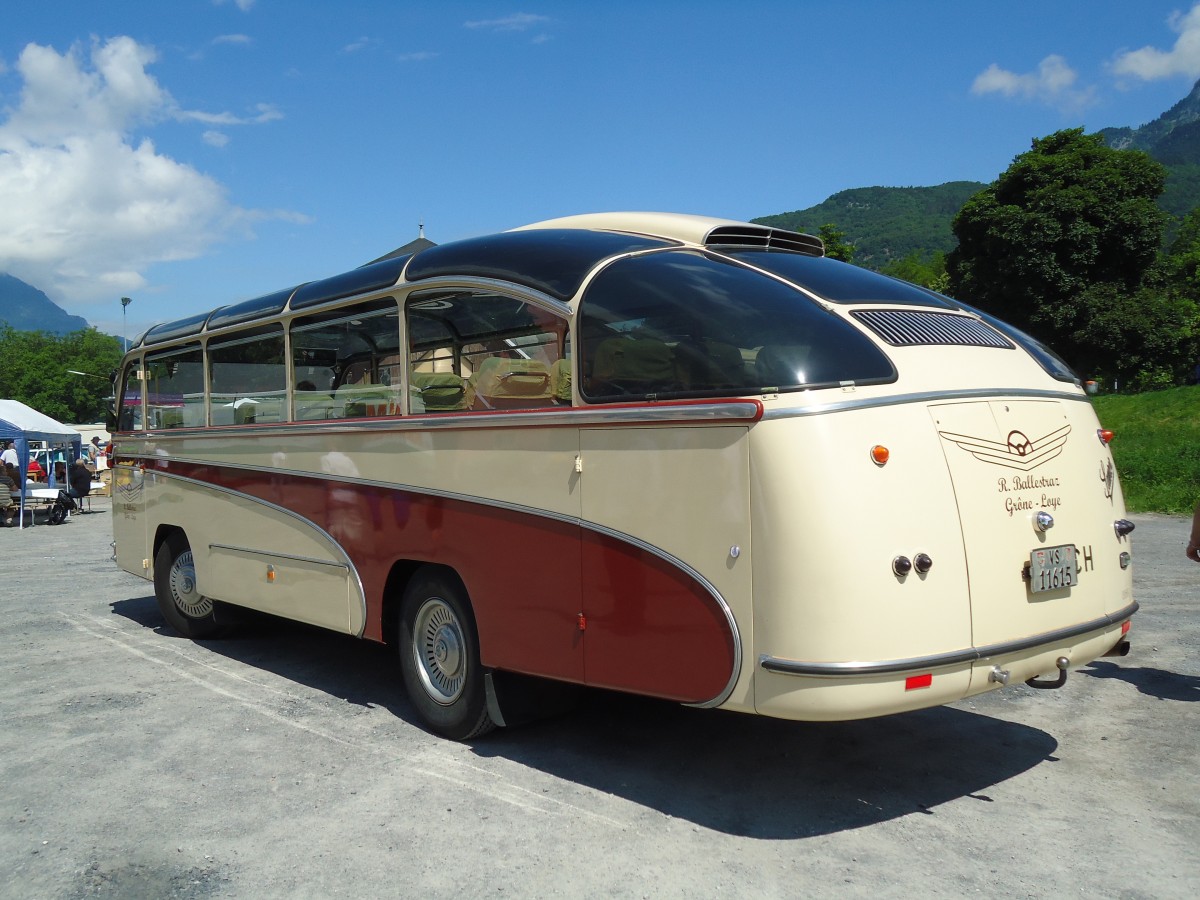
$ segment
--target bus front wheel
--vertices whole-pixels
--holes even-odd
[[[489,732],[496,726],[488,712],[477,634],[466,593],[456,579],[429,570],[417,572],[405,592],[401,607],[399,643],[402,670],[408,694],[418,712],[432,730],[453,740],[466,740]]]
[[[199,593],[196,587],[196,576],[192,552],[185,536],[179,531],[168,537],[161,545],[155,559],[154,574],[155,594],[160,611],[170,626],[186,638],[199,639],[213,636],[220,630],[215,620],[213,600]]]

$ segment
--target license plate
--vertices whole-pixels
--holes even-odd
[[[1072,587],[1077,583],[1076,550],[1072,544],[1031,550],[1029,571],[1031,591],[1036,593]]]

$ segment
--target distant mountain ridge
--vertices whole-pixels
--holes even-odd
[[[89,324],[85,318],[68,314],[58,306],[42,291],[7,273],[0,273],[0,325],[7,325],[18,331],[41,331],[54,334],[64,334],[89,328]]]
[[[931,187],[883,187],[855,188],[839,192],[811,208],[755,218],[756,223],[815,234],[822,225],[833,224],[845,233],[845,240],[855,246],[854,262],[875,269],[916,252],[926,255],[936,252],[949,253],[957,244],[951,229],[951,221],[968,198],[986,185],[982,183],[959,181]],[[1200,81],[1196,82],[1189,94],[1156,119],[1139,127],[1112,127],[1099,130],[1108,147],[1143,150],[1167,168],[1167,185],[1158,205],[1180,219],[1200,205]]]

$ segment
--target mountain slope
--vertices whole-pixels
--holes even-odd
[[[985,186],[980,182],[958,181],[931,187],[888,188],[884,187],[855,188],[839,192],[818,205],[802,210],[756,218],[754,223],[815,234],[822,225],[833,223],[846,234],[847,240],[855,245],[855,263],[876,268],[915,252],[947,252],[957,245],[950,226],[954,216],[970,196]]]
[[[0,325],[6,324],[18,331],[40,331],[56,334],[64,334],[88,328],[90,324],[82,317],[68,314],[50,300],[44,292],[6,273],[0,273]]]

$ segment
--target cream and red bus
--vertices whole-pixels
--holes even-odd
[[[1044,345],[998,320],[937,293],[827,258],[818,238],[734,221],[668,214],[614,213],[572,217],[437,246],[151,328],[131,348],[120,371],[113,512],[117,564],[152,581],[164,618],[183,635],[204,639],[226,626],[233,606],[248,608],[397,646],[408,694],[432,731],[463,740],[503,723],[512,684],[548,680],[804,721],[868,717],[942,704],[1014,683],[1061,685],[1070,667],[1126,650],[1132,599],[1130,531],[1108,441],[1076,376]]]

